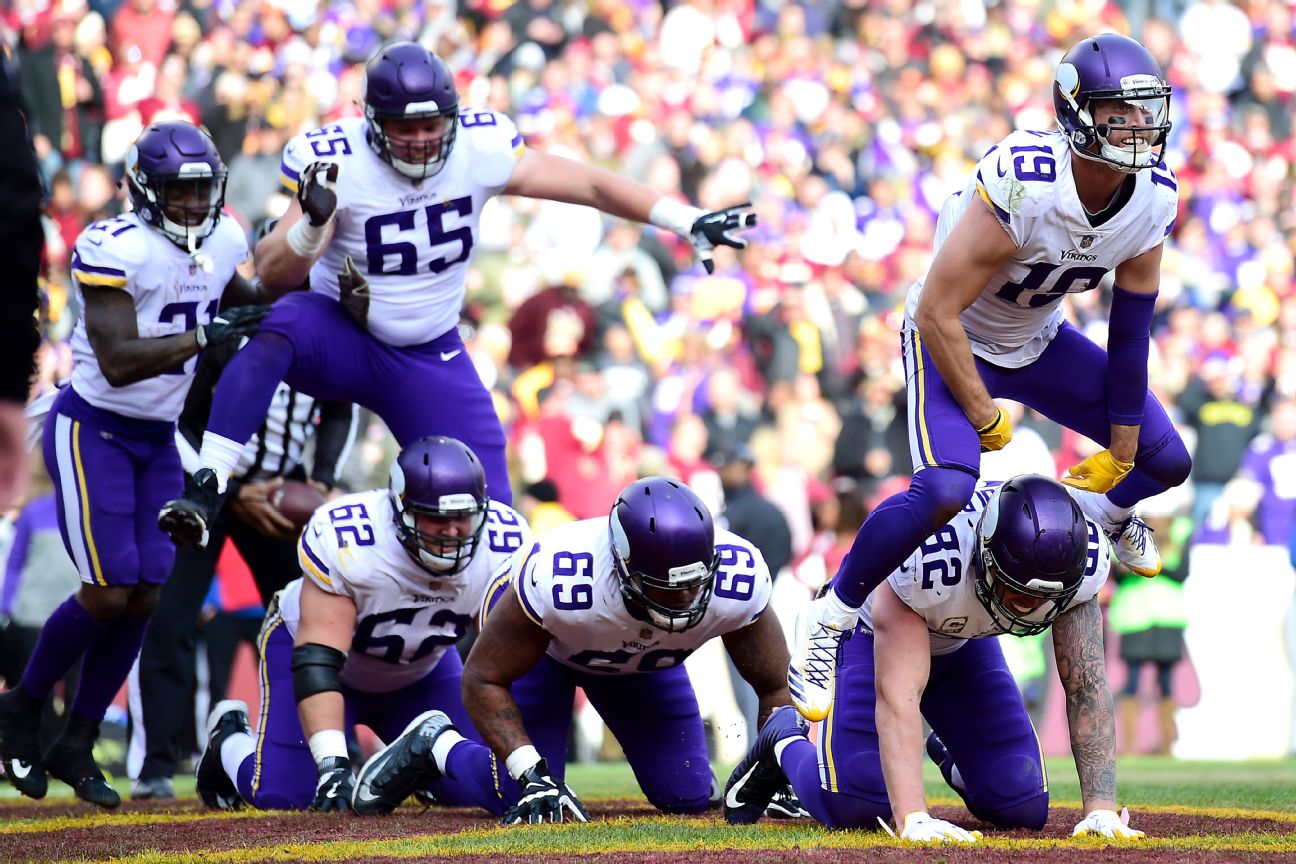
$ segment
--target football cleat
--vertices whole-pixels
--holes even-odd
[[[78,798],[104,808],[117,808],[121,803],[121,797],[106,780],[93,757],[93,748],[97,732],[89,736],[64,734],[53,743],[43,759],[51,776],[72,787]]]
[[[850,615],[835,618],[828,602],[833,599],[827,592],[798,613],[793,636],[794,640],[788,673],[788,685],[795,707],[809,721],[820,721],[826,718],[831,708],[835,677],[835,671],[843,638],[855,627],[858,617],[858,610],[850,610]]]
[[[424,789],[441,775],[432,756],[432,745],[444,731],[456,729],[447,714],[434,709],[415,717],[396,740],[372,756],[364,765],[358,775],[352,800],[352,808],[357,815],[377,815],[391,812],[417,790]]]
[[[202,802],[209,808],[223,810],[239,809],[243,803],[234,782],[225,772],[221,759],[221,747],[230,736],[237,733],[251,734],[247,704],[240,700],[223,700],[215,705],[209,715],[206,728],[207,744],[199,760],[195,771],[196,789]]]
[[[1162,562],[1158,549],[1152,536],[1153,531],[1138,515],[1131,515],[1120,527],[1119,532],[1107,532],[1117,559],[1130,571],[1148,578],[1155,577],[1161,572]]]
[[[791,706],[781,706],[772,712],[758,734],[751,750],[735,768],[726,783],[724,797],[724,817],[729,824],[752,824],[759,820],[777,794],[789,784],[775,758],[775,745],[782,740],[805,732],[804,722],[796,709]]]
[[[169,501],[158,514],[158,528],[168,534],[176,545],[205,548],[209,538],[209,531],[221,507],[222,495],[219,491],[215,472],[209,468],[201,468],[192,476],[187,479],[184,494],[181,498]]]
[[[926,739],[925,747],[927,755],[939,769],[947,785],[962,797],[964,792],[955,782],[953,778],[954,763],[943,743],[934,731]]]
[[[137,778],[132,785],[131,796],[132,800],[144,800],[165,801],[174,800],[176,796],[172,779],[167,777],[145,778]]]
[[[789,783],[775,793],[765,811],[765,817],[779,819],[792,819],[807,818],[811,815],[804,807]]]
[[[22,795],[35,799],[45,798],[48,787],[47,774],[41,758],[39,746],[39,729],[42,704],[16,689],[0,694],[0,752],[5,774]]]

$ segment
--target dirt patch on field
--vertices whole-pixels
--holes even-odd
[[[471,809],[421,809],[410,805],[387,817],[372,819],[305,813],[245,813],[236,818],[221,818],[204,811],[194,802],[125,804],[117,813],[103,814],[87,805],[67,802],[33,803],[15,802],[0,804],[0,862],[101,861],[152,851],[177,855],[183,860],[201,862],[204,853],[320,842],[397,840],[417,835],[450,834],[473,828],[490,828],[496,824],[492,818]],[[1137,845],[1052,849],[944,848],[938,852],[886,845],[867,849],[732,849],[719,845],[704,849],[709,864],[864,861],[875,862],[1023,862],[1092,864],[1142,862],[1259,862],[1292,861],[1289,845],[1282,851],[1141,848]],[[1296,840],[1296,823],[1270,818],[1238,818],[1148,811],[1131,815],[1133,824],[1155,838],[1183,838],[1254,833]],[[663,864],[698,860],[700,849],[682,852],[619,852],[584,855],[511,855],[424,857],[420,861],[515,863],[522,859],[617,864],[648,861]],[[1054,808],[1044,832],[1005,832],[972,822],[961,807],[937,807],[934,814],[986,832],[989,838],[1066,838],[1081,815],[1074,809]],[[653,811],[641,802],[593,802],[590,808],[595,819],[642,815]],[[333,864],[394,861],[367,848],[364,855],[330,858]],[[770,846],[782,845],[788,838],[770,834]]]

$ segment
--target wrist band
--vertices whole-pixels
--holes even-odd
[[[302,258],[312,259],[318,254],[325,244],[327,224],[320,226],[311,225],[308,217],[304,212],[302,218],[292,225],[288,231],[285,239],[291,249]]]
[[[309,747],[312,755],[317,765],[325,758],[333,757],[348,758],[348,753],[344,733],[337,729],[325,729],[313,734],[309,741]]]
[[[687,238],[694,222],[706,212],[663,195],[653,207],[649,215],[650,224],[666,229]]]
[[[541,758],[534,746],[530,745],[524,745],[513,751],[506,759],[506,768],[509,774],[514,780],[518,779],[523,772],[536,764]]]

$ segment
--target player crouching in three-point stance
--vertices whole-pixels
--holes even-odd
[[[710,638],[720,636],[738,668],[759,695],[762,720],[789,701],[782,672],[787,649],[774,612],[768,608],[772,579],[759,552],[747,540],[715,527],[708,509],[689,488],[672,479],[654,477],[634,482],[619,494],[608,519],[588,519],[566,525],[516,553],[510,573],[499,574],[482,611],[486,619],[464,669],[463,704],[489,747],[463,741],[448,751],[448,761],[476,762],[475,774],[499,777],[500,801],[489,809],[507,824],[588,819],[585,808],[563,779],[575,688],[581,687],[621,745],[650,803],[668,813],[697,813],[710,806],[713,780],[698,703],[682,661]],[[365,768],[357,782],[357,798],[372,784],[395,790],[395,804],[426,778],[452,767],[434,749],[431,758],[389,761],[400,768],[422,765],[424,775],[413,769],[402,787],[388,776],[392,770]],[[399,739],[390,748],[400,752],[409,748]]]
[[[382,48],[365,68],[364,115],[296,136],[283,151],[283,181],[296,196],[281,220],[256,249],[257,273],[269,291],[284,292],[256,338],[229,364],[217,387],[197,469],[181,498],[166,504],[158,521],[177,543],[201,545],[243,446],[261,424],[279,380],[316,398],[363,405],[382,417],[402,447],[422,436],[445,435],[464,441],[483,462],[492,500],[510,503],[504,435],[488,389],[482,384],[457,330],[467,275],[484,206],[500,193],[593,206],[611,215],[654,224],[688,239],[709,269],[714,247],[746,245],[732,233],[755,225],[756,216],[746,205],[707,213],[610,171],[527,148],[511,119],[499,113],[460,106],[451,70],[419,44],[404,42]],[[437,398],[409,398],[409,387],[374,386],[376,381],[403,381]],[[309,276],[310,291],[296,292]]]
[[[424,438],[406,445],[393,465],[389,488],[340,497],[319,509],[302,534],[298,551],[303,576],[282,590],[268,612],[259,639],[261,695],[260,731],[249,729],[246,703],[229,700],[214,706],[208,721],[208,743],[197,769],[197,790],[208,807],[231,808],[246,802],[260,809],[349,810],[364,814],[389,811],[412,791],[428,791],[442,804],[483,806],[498,799],[490,773],[447,769],[445,776],[421,775],[424,782],[395,798],[383,782],[356,791],[344,736],[346,727],[361,722],[387,741],[401,741],[410,753],[438,752],[475,734],[460,701],[461,660],[454,646],[474,624],[493,574],[508,565],[513,550],[530,547],[530,527],[511,507],[488,499],[483,465],[463,443],[449,438]],[[393,757],[406,751],[388,748],[367,767],[388,768],[387,783],[400,784],[410,772]]]
[[[106,783],[91,754],[101,721],[132,667],[161,587],[172,569],[175,548],[155,526],[153,510],[182,489],[183,474],[174,431],[197,365],[196,355],[206,346],[237,340],[253,332],[269,307],[235,305],[256,302],[256,291],[235,271],[249,250],[242,230],[234,220],[222,217],[226,170],[208,134],[185,122],[163,122],[147,127],[126,156],[125,171],[133,212],[92,224],[78,236],[70,266],[83,311],[72,336],[74,364],[71,382],[55,398],[43,432],[44,459],[57,491],[58,527],[84,584],[47,619],[21,681],[0,698],[0,734],[5,773],[22,794],[39,799],[47,793],[47,772],[71,786],[80,798],[103,807],[117,807],[120,795]],[[79,685],[67,715],[67,729],[42,756],[37,735],[42,705],[53,687],[80,658]]]
[[[1022,475],[1003,484],[983,481],[962,511],[928,539],[868,598],[859,624],[843,645],[834,702],[814,744],[808,740],[796,711],[777,712],[730,779],[725,796],[749,805],[746,811],[725,807],[730,822],[753,822],[765,800],[788,780],[811,816],[832,828],[873,828],[893,817],[900,838],[920,842],[975,842],[977,835],[927,813],[921,768],[923,718],[932,726],[925,750],[976,818],[1006,828],[1042,829],[1048,814],[1047,778],[1036,735],[995,636],[1038,634],[1051,626],[1058,674],[1065,692],[1071,742],[1085,813],[1073,833],[1123,838],[1142,837],[1116,815],[1114,704],[1106,675],[1102,617],[1096,596],[1109,575],[1109,540],[1058,482],[1038,475]]]
[[[1002,448],[1012,436],[1008,416],[991,397],[1016,400],[1107,447],[1070,470],[1066,480],[1081,507],[1107,533],[1121,562],[1132,571],[1154,577],[1162,565],[1150,532],[1132,510],[1139,501],[1182,483],[1189,476],[1190,456],[1162,406],[1147,388],[1147,357],[1163,243],[1174,227],[1177,205],[1176,176],[1162,161],[1171,91],[1149,51],[1129,37],[1107,33],[1079,42],[1060,61],[1052,91],[1060,130],[1048,132],[1015,131],[984,156],[965,189],[948,198],[938,219],[932,267],[909,291],[902,336],[908,395],[913,480],[909,489],[888,499],[868,516],[828,593],[803,611],[795,628],[789,686],[797,706],[809,720],[823,719],[831,705],[834,667],[842,636],[854,627],[863,601],[920,543],[962,509],[972,494],[979,474],[980,452]],[[1064,320],[1061,302],[1066,293],[1093,290],[1114,270],[1115,282],[1105,351]]]

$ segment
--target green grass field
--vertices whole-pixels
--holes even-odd
[[[1275,761],[1229,762],[1180,761],[1167,757],[1129,757],[1118,762],[1118,786],[1121,803],[1134,807],[1143,804],[1249,808],[1296,813],[1296,759]],[[628,765],[620,762],[570,765],[567,779],[582,797],[593,799],[643,799]],[[1068,757],[1048,759],[1051,798],[1059,804],[1078,803],[1080,796],[1073,763]],[[924,764],[928,796],[934,801],[953,801],[953,796],[932,764]],[[181,797],[195,797],[192,777],[178,776],[176,786]],[[51,783],[50,797],[70,796],[72,791],[60,783]],[[7,784],[0,784],[0,799],[18,798],[17,792]],[[114,783],[125,799],[129,794],[129,782],[121,778]],[[724,782],[731,766],[716,765],[716,774]]]

